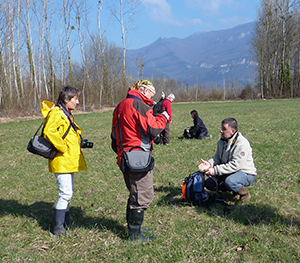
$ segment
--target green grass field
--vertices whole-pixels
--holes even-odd
[[[83,137],[94,142],[94,149],[83,149],[89,169],[75,174],[75,190],[71,205],[71,215],[77,225],[62,236],[55,236],[51,234],[54,206],[58,196],[58,190],[54,175],[49,173],[46,159],[30,154],[26,149],[28,141],[41,123],[41,119],[0,124],[1,141],[0,146],[0,262],[207,262],[300,262],[300,195],[299,156],[300,100],[273,100],[261,101],[173,104],[173,121],[171,125],[171,144],[167,146],[154,145],[155,164],[154,175],[155,198],[145,215],[144,227],[150,227],[155,231],[156,239],[153,243],[138,244],[127,241],[125,213],[126,202],[128,195],[121,172],[117,166],[114,152],[110,149],[110,133],[112,110],[99,113],[80,114],[75,116],[78,124],[83,130]],[[228,211],[222,206],[213,206],[209,209],[194,207],[181,199],[181,182],[191,172],[196,171],[200,158],[207,159],[214,155],[222,119],[235,116],[239,123],[239,130],[251,142],[254,159],[258,173],[254,184],[248,188],[252,196],[251,200],[244,204],[231,202]],[[213,140],[179,140],[185,126],[193,124],[189,112],[196,108],[212,136]]]

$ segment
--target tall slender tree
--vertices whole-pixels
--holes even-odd
[[[72,68],[71,47],[70,42],[70,37],[72,30],[76,29],[75,28],[74,25],[75,23],[77,23],[72,20],[72,16],[73,10],[74,0],[64,0],[62,1],[63,15],[63,20],[64,24],[67,49],[68,60],[69,76],[71,85],[74,85],[73,73]],[[73,21],[74,24],[71,24]]]
[[[17,81],[17,74],[16,69],[17,71],[16,61],[15,42],[15,33],[14,35],[15,29],[15,20],[14,16],[15,12],[14,13],[14,8],[12,0],[8,0],[9,18],[9,25],[10,29],[9,34],[9,42],[11,62],[10,64],[11,64],[10,70],[12,71],[12,77],[13,77],[12,81],[16,94],[15,92],[17,104],[20,104],[20,94]]]
[[[102,65],[102,79],[100,87],[100,107],[102,107],[102,101],[103,89],[106,90],[108,89],[108,76],[106,64],[104,49],[104,45],[103,40],[101,25],[101,15],[103,3],[103,1],[99,0],[98,3],[98,14],[97,18],[98,26],[98,31],[100,47],[100,53]],[[107,31],[106,30],[105,28],[103,34]]]
[[[123,82],[123,86],[126,90],[127,87],[126,74],[126,35],[128,32],[130,28],[130,24],[132,20],[134,14],[137,10],[137,7],[141,4],[141,0],[115,0],[114,4],[110,6],[110,9],[112,14],[121,26],[121,33],[123,49],[123,65],[122,72]]]
[[[33,88],[34,98],[34,113],[38,112],[37,111],[37,80],[35,67],[35,63],[33,51],[32,37],[31,26],[31,21],[30,17],[31,7],[32,3],[31,0],[26,0],[26,16],[25,21],[26,27],[25,25],[26,37],[26,41],[28,54],[28,58],[31,75],[31,87]]]
[[[43,0],[44,2],[45,25],[46,29],[45,37],[45,41],[47,49],[49,62],[50,78],[49,83],[50,81],[50,85],[51,97],[53,101],[55,97],[56,77],[56,75],[54,69],[53,58],[52,53],[54,46],[51,47],[51,41],[50,37],[51,33],[52,23],[54,8],[56,1],[52,0],[52,2],[50,10],[49,9],[49,4],[48,0]]]
[[[16,20],[17,26],[17,64],[18,68],[17,75],[18,75],[17,79],[18,81],[18,85],[20,88],[21,97],[23,98],[24,96],[24,92],[23,77],[21,63],[21,53],[20,34],[20,22],[21,4],[21,0],[17,0],[17,17],[16,15],[17,21]]]
[[[84,47],[83,39],[81,29],[81,17],[84,17],[84,13],[88,13],[87,9],[84,8],[85,6],[83,1],[76,0],[76,20],[77,28],[79,39],[80,46],[82,59],[84,68],[84,82],[87,83],[89,89],[90,85],[91,87],[90,82],[89,70],[88,68],[85,54]]]
[[[298,13],[299,1],[293,0],[261,0],[261,7],[258,13],[258,20],[255,26],[255,32],[252,44],[255,56],[257,60],[259,67],[258,66],[260,88],[262,96],[269,96],[276,97],[289,96],[294,89],[293,72],[295,76],[296,71],[292,72],[293,67],[292,66],[295,62],[295,55],[299,45],[295,45],[295,43],[299,43],[300,34],[297,30],[297,20],[294,14]]]

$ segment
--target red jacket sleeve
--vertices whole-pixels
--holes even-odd
[[[165,99],[163,102],[162,106],[166,111],[170,117],[170,119],[168,120],[172,121],[172,116],[171,101],[169,99]]]
[[[164,116],[160,114],[155,117],[153,115],[153,110],[151,109],[146,112],[146,116],[145,117],[140,114],[139,113],[139,117],[143,119],[143,121],[140,121],[140,123],[143,129],[149,136],[153,136],[154,137],[161,133],[163,129],[164,129],[167,122],[167,120]]]

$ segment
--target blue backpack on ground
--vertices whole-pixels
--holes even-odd
[[[192,202],[193,205],[198,206],[206,206],[210,204],[212,200],[210,200],[210,197],[208,193],[204,188],[205,184],[205,174],[199,171],[195,171],[197,172],[192,173],[187,177],[184,180],[182,184],[182,195],[184,199],[190,202]],[[218,187],[216,187],[216,194],[218,190]],[[215,179],[216,185],[217,186],[218,186],[217,182]]]

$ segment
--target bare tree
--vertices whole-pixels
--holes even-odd
[[[63,31],[64,25],[63,27],[64,21],[64,9],[62,6],[60,14],[60,72],[61,84],[63,85],[65,84],[64,67],[64,50],[63,35]]]
[[[258,20],[255,26],[255,32],[252,45],[255,56],[259,65],[258,69],[260,86],[262,97],[267,96],[272,96],[277,97],[286,96],[293,93],[294,88],[292,78],[292,72],[296,51],[299,46],[294,44],[299,42],[300,35],[297,27],[296,17],[294,15],[299,7],[299,1],[283,0],[261,0],[261,8],[258,13]]]
[[[114,43],[110,43],[107,48],[106,51],[107,70],[109,78],[109,88],[107,92],[108,99],[108,101],[109,99],[114,107],[114,101],[116,100],[120,101],[123,97],[124,98],[127,91],[127,89],[121,89],[121,90],[117,92],[117,91],[114,87],[118,86],[122,86],[122,80],[123,82],[122,73],[122,55],[119,51],[119,49]]]
[[[6,38],[7,32],[7,21],[6,17],[7,7],[5,2],[3,1],[4,2],[0,2],[0,108],[4,107],[3,106],[4,98],[5,97],[8,86],[7,73],[5,61],[5,48],[4,50],[5,42],[3,46],[3,41],[7,41],[7,36]]]
[[[25,21],[26,27],[25,25],[26,37],[26,41],[28,54],[28,58],[31,75],[31,87],[33,88],[34,96],[34,113],[38,112],[37,111],[37,82],[35,66],[35,62],[33,52],[32,36],[30,15],[31,5],[32,4],[30,0],[26,0],[26,16]]]
[[[71,49],[70,42],[70,35],[73,29],[74,30],[75,29],[74,25],[71,25],[71,20],[72,22],[71,15],[73,11],[73,0],[64,0],[62,1],[63,9],[63,20],[64,24],[66,41],[68,58],[69,76],[71,85],[74,85],[73,75],[72,68]]]
[[[0,64],[1,62],[0,73],[1,74],[0,77],[1,81],[0,85],[0,108],[2,107],[4,92],[4,87],[7,87],[7,76],[5,64],[3,52],[3,47],[2,42],[0,37]]]
[[[103,92],[107,92],[109,83],[108,77],[108,73],[105,53],[105,45],[104,36],[107,30],[108,26],[110,22],[110,19],[107,20],[103,30],[101,23],[101,15],[104,1],[100,0],[98,2],[98,14],[97,18],[98,30],[98,34],[95,36],[91,33],[88,26],[86,27],[93,45],[92,57],[90,57],[90,62],[93,61],[92,66],[92,70],[96,76],[93,77],[94,80],[97,80],[97,86],[99,86],[99,104],[101,108],[103,104]],[[99,63],[99,56],[100,58],[101,63]],[[88,21],[88,18],[85,19]]]
[[[290,22],[293,18],[293,13],[292,9],[296,1],[284,0],[280,0],[276,3],[275,7],[278,11],[278,19],[280,24],[281,30],[279,31],[280,41],[279,51],[280,55],[281,73],[281,80],[279,88],[279,94],[280,98],[290,87],[290,84],[288,78],[290,74],[290,50],[291,50],[294,33],[294,25]]]
[[[144,62],[144,58],[142,55],[141,57],[137,57],[136,60],[136,64],[138,71],[138,75],[140,78],[141,80],[143,77]]]
[[[13,4],[11,0],[8,1],[9,17],[9,24],[10,28],[9,35],[9,43],[11,59],[11,67],[10,67],[13,74],[12,75],[13,79],[12,80],[14,88],[15,88],[16,94],[17,103],[19,104],[20,102],[20,93],[18,88],[17,77],[16,68],[17,70],[16,63],[15,43],[14,34],[15,31],[14,28],[15,21],[14,16],[14,11]]]
[[[47,11],[48,0],[41,0],[43,1],[34,2],[33,7],[33,11],[35,15],[39,27],[38,42],[39,43],[38,54],[37,58],[38,58],[37,64],[38,83],[38,91],[39,97],[41,96],[42,92],[42,86],[44,86],[47,99],[49,93],[47,79],[45,69],[44,47],[45,27],[46,22],[45,17],[46,19],[47,13],[44,12]]]
[[[102,82],[100,86],[100,107],[102,107],[102,102],[103,88],[104,90],[108,89],[108,76],[106,64],[104,49],[103,38],[101,28],[101,16],[103,1],[99,0],[98,5],[98,15],[97,19],[98,23],[98,31],[100,46],[100,52],[102,64]],[[106,28],[103,33],[103,34],[106,32]]]
[[[299,87],[300,85],[300,47],[299,49],[300,43],[300,38],[296,38],[294,42],[291,55],[292,59],[291,63],[292,67],[293,76],[292,80],[291,93],[291,98],[293,98],[295,94],[295,89],[294,87]],[[296,4],[296,8],[294,8],[294,16],[295,34],[300,37],[300,23],[299,25],[300,19],[300,4],[298,1]],[[296,89],[297,92],[297,88]]]
[[[44,10],[45,18],[44,16],[45,22],[46,31],[45,40],[48,53],[49,64],[50,72],[50,84],[51,96],[54,101],[55,93],[56,80],[53,62],[52,51],[54,46],[52,44],[52,49],[51,46],[51,42],[50,38],[52,22],[54,5],[55,5],[55,0],[52,0],[52,5],[50,10],[49,12],[48,5],[49,5],[48,0],[43,0],[44,2]]]
[[[126,90],[127,86],[126,75],[126,35],[128,31],[130,28],[130,24],[133,16],[138,6],[140,5],[141,1],[139,0],[115,0],[115,4],[110,6],[110,9],[112,14],[116,19],[119,23],[121,27],[122,40],[123,48],[123,65],[122,72],[123,82],[123,86]]]
[[[80,45],[82,58],[84,65],[84,83],[88,83],[88,87],[90,87],[90,79],[89,72],[88,68],[85,54],[84,49],[84,45],[81,32],[81,15],[87,14],[88,13],[86,9],[82,10],[84,8],[84,4],[82,1],[76,0],[76,17],[77,27]]]
[[[24,91],[23,80],[21,62],[21,57],[20,53],[21,49],[20,40],[20,22],[21,4],[21,0],[17,0],[17,59],[18,69],[17,73],[18,77],[18,85],[20,88],[21,93],[21,97],[24,97]]]
[[[1,1],[1,9],[0,9],[2,14],[1,19],[1,31],[2,35],[1,36],[3,39],[0,44],[1,44],[1,57],[2,61],[1,77],[3,80],[3,91],[5,97],[8,92],[8,95],[9,103],[12,103],[12,84],[11,67],[10,52],[9,47],[8,49],[11,40],[10,39],[10,31],[9,10],[9,5],[7,1],[3,1],[2,3]]]

